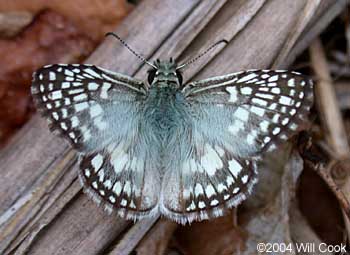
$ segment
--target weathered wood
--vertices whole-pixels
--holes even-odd
[[[145,219],[136,223],[132,228],[130,228],[128,232],[124,235],[122,240],[118,242],[118,244],[113,247],[112,246],[112,250],[109,254],[109,255],[113,255],[128,254],[132,252],[140,241],[141,241],[144,236],[155,223],[158,219],[156,218],[152,218],[148,219]]]
[[[49,133],[46,125],[43,120],[35,117],[16,137],[0,156],[0,164],[3,177],[0,181],[0,254],[8,254],[12,251],[22,255],[25,251],[31,254],[97,254],[107,250],[111,243],[118,244],[125,250],[119,250],[118,245],[112,250],[116,254],[124,254],[132,248],[123,246],[130,237],[127,233],[119,236],[131,224],[113,216],[108,216],[81,192],[76,179],[76,165],[72,166],[74,159],[67,145]],[[147,58],[165,57],[174,56],[178,58],[186,58],[206,48],[210,44],[223,38],[231,42],[220,47],[192,66],[184,73],[186,79],[208,77],[250,68],[265,68],[276,62],[280,62],[292,52],[296,54],[305,48],[299,47],[297,53],[294,47],[296,40],[291,33],[298,22],[305,7],[305,0],[288,1],[282,0],[257,0],[217,1],[215,5],[211,0],[181,0],[177,1],[165,0],[144,0],[124,21],[117,30],[118,34]],[[145,67],[122,46],[112,38],[108,38],[92,55],[87,62],[120,72],[141,77],[145,75]],[[339,3],[323,0],[314,13],[313,20]],[[303,26],[307,26],[311,23],[299,21],[298,31],[304,31]],[[145,228],[140,228],[141,237],[152,224],[148,224]],[[288,51],[277,58],[287,44]]]

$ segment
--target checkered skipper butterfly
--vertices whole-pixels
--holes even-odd
[[[148,75],[148,83],[92,65],[80,64],[59,64],[46,66],[35,72],[32,87],[32,95],[39,110],[49,119],[51,129],[59,132],[79,153],[80,163],[79,175],[85,189],[96,201],[102,202],[106,209],[115,211],[122,217],[135,220],[159,214],[183,224],[195,220],[200,220],[221,216],[226,209],[237,205],[248,196],[257,180],[257,169],[256,162],[263,152],[275,149],[277,145],[291,137],[305,120],[313,100],[312,81],[296,72],[264,70],[249,70],[183,84],[180,69],[189,63],[179,66],[173,61],[156,61],[152,65],[126,45],[128,49],[152,67]]]

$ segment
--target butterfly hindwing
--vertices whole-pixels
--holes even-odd
[[[173,167],[166,172],[164,178],[162,187],[161,210],[166,216],[182,224],[196,220],[210,219],[222,215],[226,209],[237,205],[248,196],[257,180],[257,176],[256,161],[245,159],[235,156],[228,150],[221,145],[213,144],[203,141],[194,141],[195,143],[188,157],[172,165]]]
[[[89,151],[103,148],[109,144],[112,138],[124,137],[128,135],[129,131],[126,127],[132,127],[136,125],[134,118],[130,118],[130,113],[137,113],[138,98],[144,96],[144,83],[127,76],[111,72],[95,66],[89,65],[71,65],[59,64],[44,67],[38,70],[33,76],[32,93],[35,102],[38,108],[49,119],[51,129],[57,131],[66,139],[71,143],[74,148],[80,151]]]
[[[154,170],[152,163],[148,159],[148,152],[137,150],[138,144],[132,144],[121,141],[118,143],[113,143],[103,150],[86,154],[81,156],[80,161],[79,177],[87,193],[97,202],[103,204],[104,208],[111,212],[116,211],[119,216],[128,219],[140,219],[146,216],[154,215],[158,213],[158,202],[160,182],[159,172]]]

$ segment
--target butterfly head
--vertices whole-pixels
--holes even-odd
[[[151,68],[148,72],[148,81],[150,85],[155,86],[163,86],[170,85],[174,86],[179,87],[182,85],[183,78],[181,73],[177,68],[177,64],[172,58],[168,59],[170,60],[164,61],[157,59],[154,63],[155,68]]]

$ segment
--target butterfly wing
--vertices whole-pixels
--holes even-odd
[[[311,80],[304,76],[295,72],[264,70],[252,70],[250,71],[240,72],[188,84],[184,89],[187,99],[190,103],[202,115],[198,116],[194,116],[197,125],[206,136],[214,138],[222,143],[229,140],[234,140],[232,148],[237,155],[245,156],[256,155],[266,151],[275,149],[277,144],[290,138],[306,119],[313,101],[313,85]],[[205,127],[212,126],[218,128],[213,132]]]
[[[312,82],[304,76],[294,72],[262,70],[250,70],[190,83],[183,88],[183,93],[186,97],[187,109],[191,119],[191,126],[190,139],[192,146],[188,155],[176,168],[167,170],[163,183],[163,190],[162,207],[165,214],[180,222],[189,222],[193,220],[201,220],[222,214],[225,208],[235,206],[247,196],[256,181],[256,168],[255,161],[261,153],[275,149],[277,144],[290,138],[305,120],[313,101]],[[169,180],[182,180],[177,183]]]
[[[34,74],[32,86],[32,94],[37,107],[49,120],[51,130],[58,132],[64,138],[70,142],[73,147],[79,151],[84,152],[103,148],[111,142],[111,139],[119,138],[128,135],[130,128],[135,126],[135,118],[130,118],[129,114],[137,111],[139,100],[136,100],[144,95],[144,84],[140,81],[134,79],[120,74],[113,73],[101,68],[89,65],[50,65],[40,69]]]
[[[97,201],[102,201],[106,208],[116,208],[119,214],[128,218],[139,218],[150,213],[157,203],[159,182],[158,172],[149,170],[152,166],[147,164],[147,154],[141,149],[147,147],[143,133],[138,132],[141,121],[140,108],[146,93],[146,88],[143,82],[127,76],[111,72],[92,65],[61,65],[49,65],[40,69],[34,74],[32,88],[32,95],[39,110],[49,119],[51,129],[58,132],[61,136],[70,142],[74,148],[80,152],[80,178],[89,194]],[[142,189],[149,185],[155,189]]]
[[[107,211],[114,211],[115,208],[119,216],[128,219],[140,219],[147,216],[151,216],[158,213],[158,201],[160,182],[160,178],[158,174],[157,167],[153,163],[158,161],[151,160],[151,150],[144,150],[144,141],[140,141],[127,144],[127,141],[119,141],[121,142],[111,144],[102,151],[92,152],[81,156],[80,161],[79,177],[88,194],[98,203],[102,203]],[[142,139],[140,136],[136,140]]]

